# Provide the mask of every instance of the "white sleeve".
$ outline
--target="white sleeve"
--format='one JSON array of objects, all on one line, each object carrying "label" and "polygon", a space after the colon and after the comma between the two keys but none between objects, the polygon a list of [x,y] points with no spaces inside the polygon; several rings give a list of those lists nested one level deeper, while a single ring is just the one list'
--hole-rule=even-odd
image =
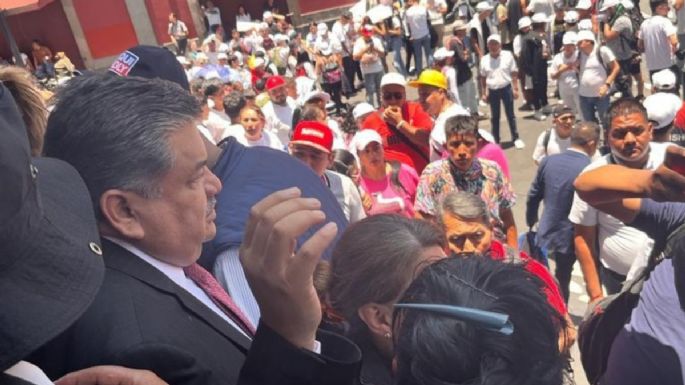
[{"label": "white sleeve", "polygon": [[664,31],[667,37],[669,37],[676,34],[677,30],[676,26],[671,23],[669,19],[664,18]]},{"label": "white sleeve", "polygon": [[510,70],[513,74],[513,72],[518,72],[518,69],[516,61],[511,53],[507,51],[503,51],[503,52],[507,52],[510,62]]},{"label": "white sleeve", "polygon": [[254,326],[259,325],[260,313],[259,307],[247,281],[242,265],[239,258],[239,246],[234,246],[220,253],[215,262],[213,269],[214,274],[218,281],[229,294],[235,303],[243,312]]},{"label": "white sleeve", "polygon": [[563,55],[563,53],[556,54],[553,58],[551,65],[551,69],[552,73],[557,73],[562,63],[561,55]]},{"label": "white sleeve", "polygon": [[358,39],[359,40],[355,41],[353,48],[353,56],[360,55],[362,51],[364,48],[364,43],[362,43],[362,41]]},{"label": "white sleeve", "polygon": [[356,186],[349,177],[343,176],[342,177],[343,188],[345,192],[345,198],[348,202],[349,210],[350,210],[349,217],[349,222],[352,223],[356,222],[362,219],[366,218],[366,214],[364,210],[360,194]]},{"label": "white sleeve", "polygon": [[616,57],[613,52],[609,47],[604,46],[600,46],[600,52],[599,52],[602,57],[602,60],[606,63],[604,64],[608,66],[608,64],[616,60]]},{"label": "white sleeve", "polygon": [[598,222],[598,214],[597,210],[588,204],[577,195],[575,192],[572,206],[568,218],[572,223],[585,226],[596,226]]},{"label": "white sleeve", "polygon": [[546,152],[544,146],[544,139],[546,132],[547,131],[543,131],[539,136],[536,143],[533,153],[532,157],[534,161],[540,163],[545,156],[546,156]]},{"label": "white sleeve", "polygon": [[462,104],[460,100],[458,92],[458,88],[456,78],[456,71],[453,67],[449,67],[447,79],[449,83],[449,88],[453,95],[454,101],[457,104],[462,105]]}]

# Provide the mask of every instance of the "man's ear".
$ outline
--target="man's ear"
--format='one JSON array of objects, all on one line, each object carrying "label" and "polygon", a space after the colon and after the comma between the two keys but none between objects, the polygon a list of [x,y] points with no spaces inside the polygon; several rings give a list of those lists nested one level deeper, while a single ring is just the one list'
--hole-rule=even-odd
[{"label": "man's ear", "polygon": [[367,326],[372,333],[381,336],[387,336],[391,335],[392,329],[392,311],[387,305],[383,305],[372,303],[361,306],[358,310],[358,315],[360,318]]},{"label": "man's ear", "polygon": [[143,227],[140,221],[139,213],[136,209],[144,198],[134,192],[115,189],[104,191],[100,198],[100,209],[104,220],[111,229],[126,239],[142,239],[145,234]]}]

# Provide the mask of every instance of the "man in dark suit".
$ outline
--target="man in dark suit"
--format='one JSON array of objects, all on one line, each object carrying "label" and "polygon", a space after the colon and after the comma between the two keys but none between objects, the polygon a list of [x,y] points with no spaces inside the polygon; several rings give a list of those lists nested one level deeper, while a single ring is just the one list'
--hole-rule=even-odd
[{"label": "man in dark suit", "polygon": [[93,75],[73,80],[62,92],[48,123],[45,154],[64,160],[78,170],[89,189],[103,241],[102,249],[106,268],[104,283],[93,304],[73,326],[45,346],[31,359],[53,378],[92,365],[119,365],[150,370],[171,384],[344,384],[353,380],[360,355],[356,346],[341,337],[315,331],[322,315],[311,279],[316,261],[336,235],[336,225],[325,225],[294,253],[295,238],[324,219],[318,200],[301,198],[299,189],[276,192],[252,208],[240,254],[246,275],[262,311],[261,324],[252,326],[210,274],[196,264],[204,242],[215,236],[215,197],[221,189],[221,181],[207,168],[207,154],[196,124],[200,110],[194,98],[170,82],[132,77],[124,78],[108,75]]},{"label": "man in dark suit", "polygon": [[539,226],[536,240],[539,246],[547,249],[549,257],[555,260],[556,264],[555,276],[567,303],[569,296],[569,287],[575,256],[573,239],[574,233],[573,225],[568,218],[572,204],[575,191],[573,185],[576,178],[591,161],[591,156],[595,153],[599,140],[599,128],[594,122],[584,122],[572,128],[571,139],[571,146],[564,152],[546,157],[542,161],[528,193],[526,215],[527,224],[531,228],[538,220],[538,210],[540,203],[544,200],[544,210]]}]

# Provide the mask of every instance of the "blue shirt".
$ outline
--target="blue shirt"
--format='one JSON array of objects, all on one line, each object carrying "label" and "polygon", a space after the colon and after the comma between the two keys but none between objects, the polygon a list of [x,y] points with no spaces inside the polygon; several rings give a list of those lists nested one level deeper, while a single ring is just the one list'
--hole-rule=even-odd
[{"label": "blue shirt", "polygon": [[590,157],[579,151],[570,149],[562,153],[545,157],[541,162],[528,194],[526,214],[527,223],[529,227],[537,221],[540,202],[544,200],[544,210],[539,225],[536,242],[539,246],[558,253],[570,255],[574,253],[573,238],[573,225],[568,218],[572,205],[575,191],[573,184],[576,178],[591,161]]},{"label": "blue shirt", "polygon": [[[682,385],[685,369],[685,313],[681,306],[674,279],[676,272],[674,265],[677,259],[685,256],[676,255],[667,257],[654,269],[642,289],[638,304],[632,313],[629,323],[625,325],[614,341],[609,358],[607,371],[601,381],[602,385],[624,385],[641,384]],[[630,225],[648,234],[655,242],[655,247],[663,247],[669,234],[685,222],[685,203],[659,203],[643,198],[640,210],[635,220]]]}]

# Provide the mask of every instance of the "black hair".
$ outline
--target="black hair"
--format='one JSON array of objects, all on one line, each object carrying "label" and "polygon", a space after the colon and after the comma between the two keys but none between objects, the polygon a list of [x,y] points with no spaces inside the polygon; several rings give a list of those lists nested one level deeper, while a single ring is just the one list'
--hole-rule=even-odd
[{"label": "black hair", "polygon": [[472,134],[478,137],[478,118],[474,116],[457,115],[447,119],[444,127],[447,140],[454,135],[459,135]]},{"label": "black hair", "polygon": [[503,385],[557,385],[562,383],[563,359],[558,350],[558,335],[564,322],[562,316],[550,306],[543,292],[544,283],[525,269],[524,265],[505,263],[481,256],[447,258],[427,266],[405,292],[399,303],[447,304],[506,314],[515,329],[511,335],[489,330],[469,322],[431,312],[416,310],[397,310],[393,320],[396,339],[395,347],[397,363],[396,384],[401,385],[455,384]]},{"label": "black hair", "polygon": [[224,109],[226,113],[232,120],[237,119],[242,109],[246,104],[246,100],[240,92],[236,91],[233,91],[224,97],[223,102]]},{"label": "black hair", "polygon": [[617,117],[637,113],[642,115],[647,122],[648,116],[647,111],[643,104],[636,99],[631,97],[623,97],[611,103],[606,115],[606,121],[608,129],[607,132],[611,130],[611,122]]},{"label": "black hair", "polygon": [[255,86],[256,91],[260,93],[264,91],[266,87],[266,78],[262,78],[258,80],[255,82]]},{"label": "black hair", "polygon": [[219,79],[210,79],[212,80],[207,80],[203,83],[204,95],[208,97],[210,97],[214,95],[220,91],[223,86],[223,82]]},{"label": "black hair", "polygon": [[336,149],[332,151],[333,155],[333,162],[329,168],[332,170],[347,176],[351,177],[350,173],[352,166],[356,164],[356,159],[352,153],[346,150],[342,149]]},{"label": "black hair", "polygon": [[665,0],[651,0],[650,3],[649,3],[652,14],[656,13],[656,8],[662,4],[664,3],[668,4],[669,3]]}]

